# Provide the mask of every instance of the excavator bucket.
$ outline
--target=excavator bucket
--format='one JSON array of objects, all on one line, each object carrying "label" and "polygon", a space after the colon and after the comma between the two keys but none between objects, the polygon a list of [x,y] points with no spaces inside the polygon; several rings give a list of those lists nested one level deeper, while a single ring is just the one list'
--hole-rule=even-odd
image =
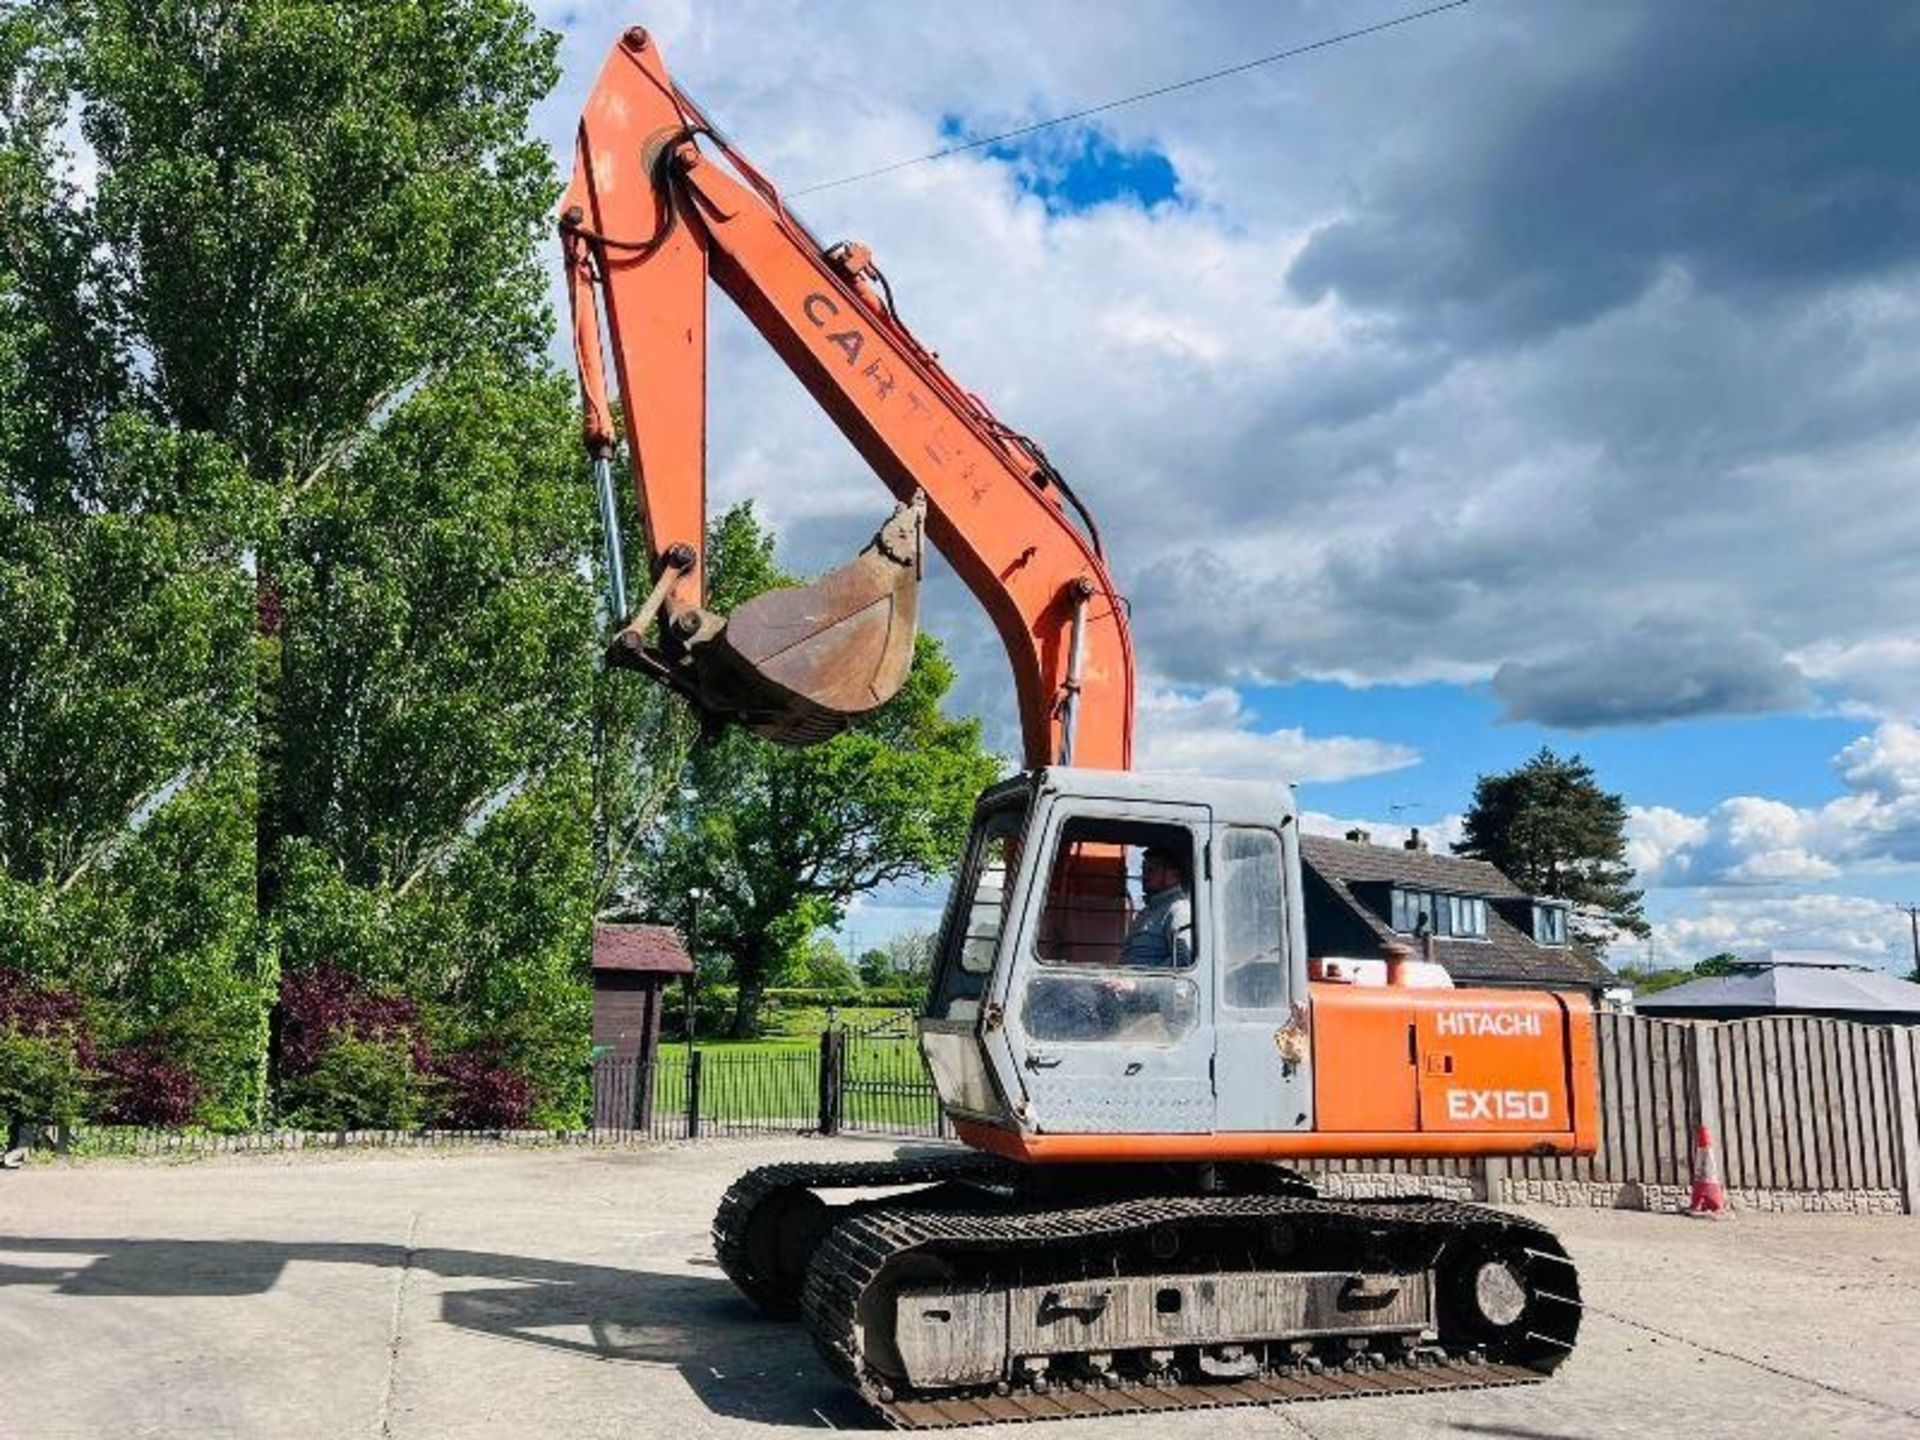
[{"label": "excavator bucket", "polygon": [[901,505],[855,560],[807,585],[771,590],[744,603],[687,648],[696,699],[716,719],[739,724],[765,738],[800,747],[825,741],[892,697],[904,682],[912,664],[921,572],[924,499]]}]

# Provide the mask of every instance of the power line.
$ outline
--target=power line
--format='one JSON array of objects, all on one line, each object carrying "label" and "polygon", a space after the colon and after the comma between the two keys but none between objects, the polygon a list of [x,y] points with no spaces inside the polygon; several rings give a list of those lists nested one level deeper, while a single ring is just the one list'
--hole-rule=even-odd
[{"label": "power line", "polygon": [[940,150],[788,192],[788,198],[795,198],[888,174],[895,171],[993,145],[1150,99],[1191,88],[1383,31],[1466,6],[1472,0],[1449,0],[1443,3],[1367,26],[1273,53],[1215,71],[1168,84],[989,136],[960,143]]}]

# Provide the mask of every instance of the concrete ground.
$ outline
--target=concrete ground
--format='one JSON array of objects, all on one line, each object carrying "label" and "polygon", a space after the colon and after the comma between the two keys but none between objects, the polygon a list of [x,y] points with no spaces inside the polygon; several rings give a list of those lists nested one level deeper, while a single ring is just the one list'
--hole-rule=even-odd
[{"label": "concrete ground", "polygon": [[[706,1231],[716,1199],[737,1171],[772,1159],[877,1153],[872,1142],[719,1142],[650,1151],[465,1151],[245,1157],[185,1164],[101,1162],[0,1174],[0,1436],[558,1436],[732,1436],[871,1426],[862,1409],[825,1376],[798,1330],[759,1319],[716,1270]],[[1748,1215],[1720,1225],[1631,1212],[1541,1211],[1580,1262],[1590,1305],[1579,1351],[1548,1384],[1519,1390],[1062,1423],[1019,1431],[1033,1440],[1422,1435],[1498,1437],[1920,1435],[1920,1219]]]}]

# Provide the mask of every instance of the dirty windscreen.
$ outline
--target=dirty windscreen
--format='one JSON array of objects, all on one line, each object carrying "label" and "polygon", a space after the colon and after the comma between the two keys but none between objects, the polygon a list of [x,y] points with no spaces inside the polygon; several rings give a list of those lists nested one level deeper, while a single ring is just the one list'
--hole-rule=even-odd
[{"label": "dirty windscreen", "polygon": [[942,937],[940,970],[928,1012],[931,1018],[968,1019],[977,1012],[979,998],[994,964],[1012,897],[1012,879],[1017,873],[1020,841],[1028,811],[1024,794],[984,812],[976,824],[965,866],[950,902]]}]

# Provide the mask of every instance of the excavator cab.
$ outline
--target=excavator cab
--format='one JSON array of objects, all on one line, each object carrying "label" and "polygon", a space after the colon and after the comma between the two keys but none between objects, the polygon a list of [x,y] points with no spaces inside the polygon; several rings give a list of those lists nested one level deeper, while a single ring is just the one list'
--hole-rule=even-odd
[{"label": "excavator cab", "polygon": [[1292,800],[1284,786],[1056,767],[997,786],[982,798],[968,855],[949,905],[921,1040],[945,1106],[955,1122],[1007,1134],[1200,1136],[1219,1131],[1288,1131],[1312,1127],[1311,1065],[1275,1045],[1306,999],[1307,973]]}]

